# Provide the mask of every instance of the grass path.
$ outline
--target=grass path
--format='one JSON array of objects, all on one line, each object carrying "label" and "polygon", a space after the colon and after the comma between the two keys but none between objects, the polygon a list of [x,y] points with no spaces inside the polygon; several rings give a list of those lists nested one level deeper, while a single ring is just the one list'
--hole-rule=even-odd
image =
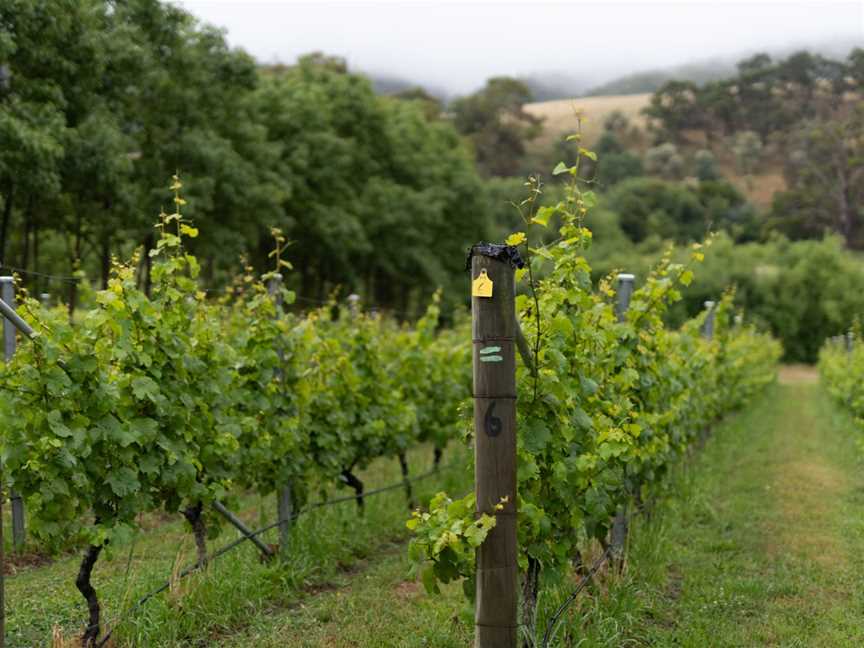
[{"label": "grass path", "polygon": [[[864,646],[864,476],[852,424],[826,397],[806,372],[795,370],[781,376],[785,379],[753,408],[721,428],[691,471],[689,495],[670,505],[662,526],[663,546],[658,555],[667,563],[646,611],[654,621],[632,635],[636,645],[704,647],[782,646],[786,648]],[[647,567],[635,556],[633,577]]]}]

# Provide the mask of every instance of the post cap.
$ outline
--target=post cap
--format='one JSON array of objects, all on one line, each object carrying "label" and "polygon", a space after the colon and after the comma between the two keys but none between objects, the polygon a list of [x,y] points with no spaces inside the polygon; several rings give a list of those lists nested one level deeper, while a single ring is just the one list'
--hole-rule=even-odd
[{"label": "post cap", "polygon": [[619,281],[624,282],[631,282],[635,281],[635,275],[633,274],[626,273],[622,273],[617,276]]},{"label": "post cap", "polygon": [[13,283],[14,281],[14,277],[12,276],[0,276],[0,283]]},{"label": "post cap", "polygon": [[355,293],[351,293],[353,294],[348,295],[347,300],[352,303],[356,303],[360,300],[360,296]]},{"label": "post cap", "polygon": [[708,300],[704,302],[704,307],[707,309],[713,309],[716,304],[716,302],[711,300]]}]

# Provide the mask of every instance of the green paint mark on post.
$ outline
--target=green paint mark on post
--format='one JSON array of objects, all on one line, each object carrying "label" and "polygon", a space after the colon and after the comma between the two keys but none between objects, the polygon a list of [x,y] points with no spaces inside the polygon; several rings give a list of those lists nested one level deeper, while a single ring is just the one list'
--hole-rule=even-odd
[{"label": "green paint mark on post", "polygon": [[486,355],[480,357],[480,362],[503,362],[503,356],[499,355]]},{"label": "green paint mark on post", "polygon": [[501,346],[491,346],[489,347],[484,347],[478,352],[482,355],[497,353],[501,351]]}]

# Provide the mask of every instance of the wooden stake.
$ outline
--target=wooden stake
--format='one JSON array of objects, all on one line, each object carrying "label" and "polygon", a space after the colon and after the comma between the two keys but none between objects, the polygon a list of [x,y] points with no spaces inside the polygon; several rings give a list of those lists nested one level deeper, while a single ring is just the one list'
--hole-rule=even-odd
[{"label": "wooden stake", "polygon": [[[509,263],[478,254],[476,250],[471,262],[472,280],[478,278],[484,270],[493,284],[491,297],[472,296],[473,374],[474,404],[476,513],[496,514],[497,524],[477,551],[475,638],[475,648],[516,648],[518,636],[517,613],[516,456],[516,407],[515,346],[516,328],[513,269]],[[506,498],[503,511],[494,510],[502,498]]]}]

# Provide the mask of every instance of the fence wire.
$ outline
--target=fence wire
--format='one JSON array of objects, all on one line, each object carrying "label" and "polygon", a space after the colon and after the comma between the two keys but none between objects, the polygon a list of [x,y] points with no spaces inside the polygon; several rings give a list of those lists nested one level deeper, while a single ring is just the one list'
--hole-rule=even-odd
[{"label": "fence wire", "polygon": [[[111,637],[114,629],[149,601],[171,587],[171,584],[199,570],[201,566],[198,562],[188,566],[178,573],[177,578],[167,580],[158,587],[144,595],[130,607],[120,615],[98,643],[96,648],[103,648]],[[433,469],[414,477],[407,478],[395,483],[365,492],[362,497],[373,496],[402,488],[407,484],[415,483],[441,473],[456,469],[461,465],[458,461],[445,466]],[[259,536],[278,527],[282,521],[277,521],[260,528],[247,535],[243,535],[212,553],[207,559],[208,563],[224,555],[247,541]],[[361,496],[356,494],[322,501],[311,504],[292,515],[292,521],[314,510],[331,506],[354,500]]]},{"label": "fence wire", "polygon": [[75,284],[79,283],[81,278],[68,275],[56,275],[28,270],[4,264],[0,264],[0,271],[7,273],[12,273],[42,278],[44,279]]}]

